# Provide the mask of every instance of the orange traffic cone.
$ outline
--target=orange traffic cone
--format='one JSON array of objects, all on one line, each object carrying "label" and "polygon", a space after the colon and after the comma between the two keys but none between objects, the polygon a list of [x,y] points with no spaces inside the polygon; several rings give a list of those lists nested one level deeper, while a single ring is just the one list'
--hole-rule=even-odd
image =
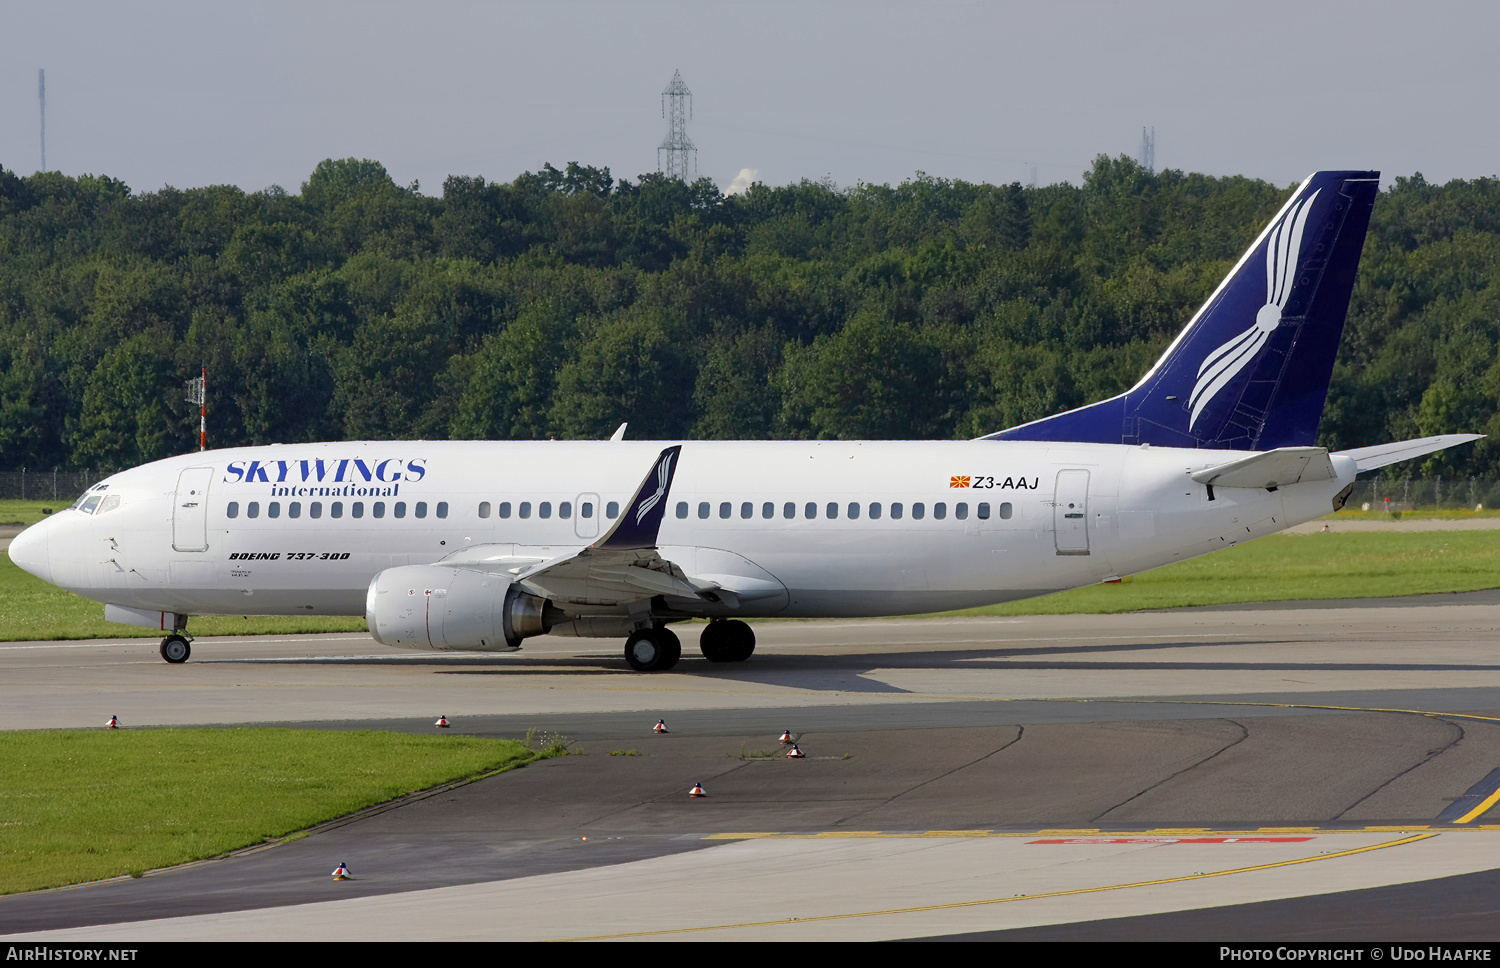
[{"label": "orange traffic cone", "polygon": [[791,745],[795,742],[789,731],[784,731],[779,738],[779,742],[783,745]]},{"label": "orange traffic cone", "polygon": [[653,728],[653,732],[657,734],[664,734],[669,732],[663,719],[659,719],[658,723]]},{"label": "orange traffic cone", "polygon": [[119,729],[119,723],[116,716],[112,715],[106,725],[106,729]]},{"label": "orange traffic cone", "polygon": [[787,758],[805,758],[805,754],[801,751],[796,744],[793,744],[787,753]]},{"label": "orange traffic cone", "polygon": [[434,725],[438,728],[450,728],[450,725],[445,716],[441,715]]},{"label": "orange traffic cone", "polygon": [[689,796],[693,798],[700,798],[707,797],[700,783],[695,783],[694,787],[689,791]]},{"label": "orange traffic cone", "polygon": [[349,880],[353,878],[344,864],[341,862],[332,875],[335,880]]}]

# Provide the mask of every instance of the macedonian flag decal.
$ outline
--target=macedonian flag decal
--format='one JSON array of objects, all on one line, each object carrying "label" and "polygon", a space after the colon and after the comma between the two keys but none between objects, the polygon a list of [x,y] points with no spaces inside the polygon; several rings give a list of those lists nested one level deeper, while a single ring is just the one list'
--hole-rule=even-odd
[{"label": "macedonian flag decal", "polygon": [[971,487],[972,477],[968,475],[959,475],[950,477],[950,488],[966,488]]}]

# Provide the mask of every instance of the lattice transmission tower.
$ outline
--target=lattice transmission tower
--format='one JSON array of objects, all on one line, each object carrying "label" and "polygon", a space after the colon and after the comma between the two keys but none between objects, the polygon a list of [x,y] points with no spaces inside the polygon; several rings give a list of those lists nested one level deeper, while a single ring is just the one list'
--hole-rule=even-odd
[{"label": "lattice transmission tower", "polygon": [[1142,139],[1139,164],[1149,173],[1155,173],[1155,139],[1153,126],[1149,130],[1144,126],[1142,130]]},{"label": "lattice transmission tower", "polygon": [[41,144],[41,172],[47,172],[45,141],[45,69],[38,69],[38,87],[40,111],[40,122],[41,128],[40,132]]},{"label": "lattice transmission tower", "polygon": [[690,183],[696,175],[696,148],[686,133],[686,123],[692,112],[691,92],[681,77],[680,71],[675,71],[673,79],[662,93],[662,116],[670,119],[669,133],[658,149],[658,170],[670,177]]}]

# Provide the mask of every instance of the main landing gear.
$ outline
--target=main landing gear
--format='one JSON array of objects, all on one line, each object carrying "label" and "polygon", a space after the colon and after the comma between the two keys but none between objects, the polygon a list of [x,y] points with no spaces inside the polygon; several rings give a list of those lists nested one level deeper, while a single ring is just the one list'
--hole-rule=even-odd
[{"label": "main landing gear", "polygon": [[744,622],[731,619],[710,621],[700,635],[700,648],[704,656],[711,662],[719,663],[744,661],[754,652],[755,638],[753,630]]},{"label": "main landing gear", "polygon": [[625,660],[637,672],[660,672],[669,670],[677,664],[681,655],[681,644],[676,634],[664,627],[654,627],[636,630],[626,641],[624,652]]},{"label": "main landing gear", "polygon": [[[680,660],[682,648],[678,636],[664,626],[636,630],[626,641],[624,656],[631,668],[639,672],[662,672],[672,669]],[[755,637],[752,629],[744,622],[737,620],[713,620],[705,627],[700,637],[700,649],[708,661],[718,663],[744,661],[754,652]]]}]

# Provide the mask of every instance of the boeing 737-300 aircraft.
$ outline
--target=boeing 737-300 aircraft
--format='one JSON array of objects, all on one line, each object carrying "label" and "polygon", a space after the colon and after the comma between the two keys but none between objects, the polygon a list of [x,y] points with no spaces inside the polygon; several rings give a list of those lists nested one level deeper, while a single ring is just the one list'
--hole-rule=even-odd
[{"label": "boeing 737-300 aircraft", "polygon": [[9,548],[17,565],[48,582],[104,604],[107,620],[162,628],[161,654],[170,663],[188,659],[188,617],[201,614],[365,615],[375,639],[389,646],[443,650],[510,650],[537,634],[625,637],[625,660],[639,672],[671,669],[682,652],[669,623],[707,617],[699,645],[710,662],[744,661],[755,647],[746,618],[891,615],[954,609],[1028,597],[1123,577],[1282,530],[1341,508],[1358,473],[1474,439],[1479,435],[1449,435],[1330,453],[1315,441],[1374,198],[1378,172],[1316,172],[1301,185],[1145,377],[1118,397],[970,441],[625,442],[392,441],[272,445],[185,454],[115,474],[88,489],[74,506],[22,532]]}]

